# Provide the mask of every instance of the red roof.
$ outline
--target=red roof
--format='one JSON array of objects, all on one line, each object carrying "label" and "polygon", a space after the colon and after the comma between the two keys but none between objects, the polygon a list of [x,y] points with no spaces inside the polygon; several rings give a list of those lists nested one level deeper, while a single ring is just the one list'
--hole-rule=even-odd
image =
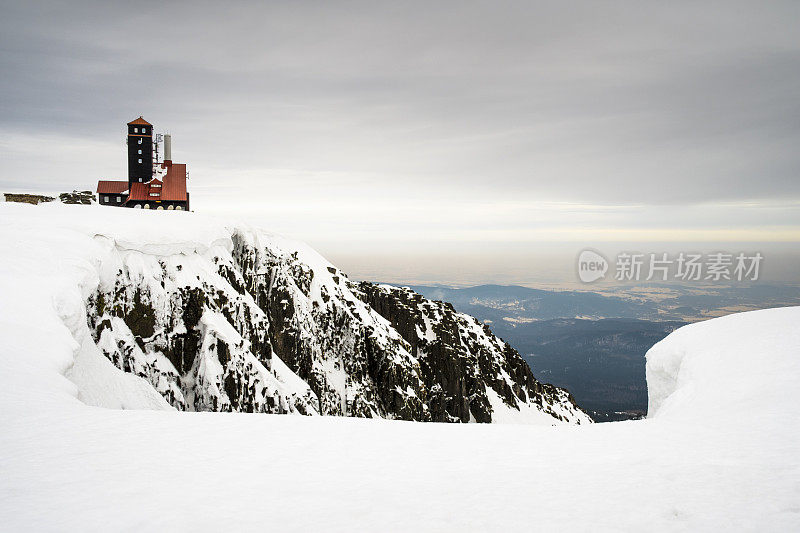
[{"label": "red roof", "polygon": [[[131,184],[128,201],[135,200],[150,200],[149,193],[149,185],[142,183],[136,182]],[[161,198],[153,198],[154,200]]]},{"label": "red roof", "polygon": [[99,194],[120,194],[128,189],[128,181],[111,181],[101,180],[98,181],[97,192]]},{"label": "red roof", "polygon": [[128,125],[152,125],[141,117],[143,116],[139,116],[138,118],[128,123]]},{"label": "red roof", "polygon": [[167,172],[162,182],[157,179],[152,180],[148,183],[132,183],[128,201],[187,201],[186,180],[186,164],[174,164],[167,166],[162,164],[162,168],[167,168]]},{"label": "red roof", "polygon": [[163,200],[180,201],[187,201],[186,168],[186,164],[173,164],[167,167],[167,173],[164,178],[162,197]]}]

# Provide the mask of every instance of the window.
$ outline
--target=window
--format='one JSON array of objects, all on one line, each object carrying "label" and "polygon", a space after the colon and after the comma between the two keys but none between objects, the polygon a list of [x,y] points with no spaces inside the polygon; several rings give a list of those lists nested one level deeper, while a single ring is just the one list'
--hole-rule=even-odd
[{"label": "window", "polygon": [[144,209],[149,209],[151,208],[150,205],[151,204],[145,204],[144,207]]},{"label": "window", "polygon": [[143,180],[143,178],[138,178],[138,182],[140,182],[140,184]]},{"label": "window", "polygon": [[158,192],[151,192],[150,195],[152,197],[156,197],[160,196],[160,193]]},{"label": "window", "polygon": [[106,203],[108,202],[108,196],[103,196],[102,199],[103,202]]},{"label": "window", "polygon": [[140,157],[138,160],[138,163],[142,163],[142,159]]},{"label": "window", "polygon": [[142,133],[145,133],[146,132],[146,128],[143,127],[142,129]]},{"label": "window", "polygon": [[138,128],[134,127],[134,132],[137,133],[138,133]]},{"label": "window", "polygon": [[140,138],[138,140],[138,144],[142,144],[143,140],[144,139]]},{"label": "window", "polygon": [[116,199],[116,203],[121,203],[121,197],[117,196]]},{"label": "window", "polygon": [[142,150],[140,148],[138,151],[138,154],[142,154]]},{"label": "window", "polygon": [[163,185],[155,183],[150,186],[153,188],[159,188]]}]

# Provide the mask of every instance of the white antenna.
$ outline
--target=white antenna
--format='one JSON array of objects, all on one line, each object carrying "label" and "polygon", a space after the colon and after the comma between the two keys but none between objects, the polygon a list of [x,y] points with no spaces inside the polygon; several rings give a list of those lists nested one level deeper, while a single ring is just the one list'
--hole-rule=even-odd
[{"label": "white antenna", "polygon": [[159,144],[163,139],[163,135],[159,133],[155,135],[153,139],[154,153],[154,163],[157,164],[159,163],[159,147],[158,149]]}]

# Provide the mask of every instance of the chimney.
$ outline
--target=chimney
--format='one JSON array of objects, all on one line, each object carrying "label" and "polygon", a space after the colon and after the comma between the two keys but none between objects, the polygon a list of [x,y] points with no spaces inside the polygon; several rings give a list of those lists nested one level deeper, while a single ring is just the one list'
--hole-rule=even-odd
[{"label": "chimney", "polygon": [[164,134],[164,162],[170,165],[172,161],[171,152],[171,134]]}]

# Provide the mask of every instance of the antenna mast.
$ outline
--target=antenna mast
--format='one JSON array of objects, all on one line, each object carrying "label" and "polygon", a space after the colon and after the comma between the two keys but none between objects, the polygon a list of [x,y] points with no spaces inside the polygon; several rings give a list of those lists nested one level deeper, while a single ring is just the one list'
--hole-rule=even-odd
[{"label": "antenna mast", "polygon": [[163,135],[159,133],[155,135],[153,139],[154,155],[154,164],[159,164],[159,143],[161,143],[163,139]]}]

